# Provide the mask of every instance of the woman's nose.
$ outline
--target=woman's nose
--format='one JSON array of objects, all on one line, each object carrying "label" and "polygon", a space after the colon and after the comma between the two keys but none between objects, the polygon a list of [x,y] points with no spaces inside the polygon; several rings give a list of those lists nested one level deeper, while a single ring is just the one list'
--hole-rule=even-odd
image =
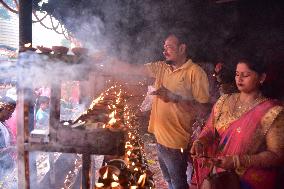
[{"label": "woman's nose", "polygon": [[243,77],[242,76],[238,76],[237,78],[236,76],[236,81],[239,82],[243,80]]}]

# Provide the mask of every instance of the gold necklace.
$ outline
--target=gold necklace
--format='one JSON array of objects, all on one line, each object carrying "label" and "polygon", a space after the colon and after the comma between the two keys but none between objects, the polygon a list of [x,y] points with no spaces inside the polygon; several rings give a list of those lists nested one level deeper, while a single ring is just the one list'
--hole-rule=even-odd
[{"label": "gold necklace", "polygon": [[244,113],[248,111],[254,107],[261,102],[265,100],[261,94],[258,95],[257,98],[256,98],[251,102],[245,105],[244,104],[246,103],[241,103],[240,100],[240,93],[236,99],[233,109],[232,114],[235,117],[239,117]]}]

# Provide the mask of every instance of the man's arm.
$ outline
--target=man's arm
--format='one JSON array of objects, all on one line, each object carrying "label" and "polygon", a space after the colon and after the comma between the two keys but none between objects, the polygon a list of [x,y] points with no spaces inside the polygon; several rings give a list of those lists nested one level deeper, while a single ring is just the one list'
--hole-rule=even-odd
[{"label": "man's arm", "polygon": [[104,67],[101,68],[104,73],[109,74],[120,74],[135,75],[139,75],[147,77],[151,77],[150,76],[149,72],[145,64],[131,64],[127,62],[121,61],[116,59],[112,59],[108,61],[107,62],[107,63],[102,66]]},{"label": "man's arm", "polygon": [[200,103],[194,100],[182,100],[182,99],[179,101],[178,102],[184,111],[188,112],[192,112],[199,117],[206,117],[210,111],[211,107],[210,103]]},{"label": "man's arm", "polygon": [[201,117],[205,117],[208,113],[210,111],[210,107],[209,103],[200,103],[194,100],[186,100],[181,97],[181,96],[174,93],[169,90],[163,86],[162,85],[159,89],[151,93],[153,95],[157,95],[157,97],[161,99],[165,102],[167,102],[178,103],[182,109],[186,112],[195,112],[193,113]]}]

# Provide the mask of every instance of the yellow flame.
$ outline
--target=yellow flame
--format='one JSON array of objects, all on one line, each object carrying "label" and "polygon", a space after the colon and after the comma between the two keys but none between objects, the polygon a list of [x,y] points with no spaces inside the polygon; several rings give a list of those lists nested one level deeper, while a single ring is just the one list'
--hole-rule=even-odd
[{"label": "yellow flame", "polygon": [[115,181],[118,181],[119,179],[117,175],[113,174],[112,176]]},{"label": "yellow flame", "polygon": [[116,123],[116,120],[113,116],[110,121],[107,123],[110,125],[114,125],[112,124]]},{"label": "yellow flame", "polygon": [[110,113],[109,118],[114,118],[115,114],[116,114],[116,110],[114,110],[114,111]]},{"label": "yellow flame", "polygon": [[132,149],[134,147],[129,143],[130,144],[126,144],[125,147],[127,149]]},{"label": "yellow flame", "polygon": [[95,183],[95,186],[98,187],[103,187],[105,185],[102,183]]},{"label": "yellow flame", "polygon": [[141,174],[138,180],[138,184],[141,185],[142,188],[145,184],[146,174],[145,172],[142,176]]},{"label": "yellow flame", "polygon": [[181,148],[181,153],[183,153],[183,148]]},{"label": "yellow flame", "polygon": [[129,156],[131,155],[131,151],[129,149],[127,152],[128,157]]},{"label": "yellow flame", "polygon": [[119,185],[119,183],[117,182],[111,182],[111,187],[118,187]]},{"label": "yellow flame", "polygon": [[108,174],[108,168],[107,166],[106,171],[103,176],[103,179],[106,179]]}]

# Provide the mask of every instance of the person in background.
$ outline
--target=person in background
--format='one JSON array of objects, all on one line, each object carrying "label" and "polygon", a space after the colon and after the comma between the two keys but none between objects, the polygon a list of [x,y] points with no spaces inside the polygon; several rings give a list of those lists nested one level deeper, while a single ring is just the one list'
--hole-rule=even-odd
[{"label": "person in background", "polygon": [[[241,188],[246,189],[261,189],[284,188],[279,185],[283,180],[277,180],[279,173],[284,162],[284,116],[283,107],[278,101],[270,99],[265,96],[265,87],[266,71],[262,61],[248,54],[244,59],[240,59],[237,65],[235,75],[235,80],[239,93],[226,94],[221,96],[213,107],[211,115],[208,120],[205,127],[196,141],[194,141],[191,149],[191,153],[196,160],[195,169],[195,177],[198,185],[200,186],[210,171],[211,164],[217,167],[216,171],[221,172],[228,170],[233,170],[239,175]],[[201,157],[210,157],[208,159]]]},{"label": "person in background", "polygon": [[228,94],[237,92],[238,91],[236,86],[235,84],[234,77],[234,73],[233,69],[228,68],[228,67],[221,63],[217,63],[215,67],[215,71],[214,76],[215,76],[219,87],[219,91],[220,95]]},{"label": "person in background", "polygon": [[49,124],[49,101],[50,101],[49,97],[45,96],[41,96],[38,98],[39,108],[36,113],[36,128],[39,129],[44,129],[48,128]]},{"label": "person in background", "polygon": [[5,122],[11,117],[16,107],[16,101],[8,97],[3,97],[1,98],[0,99],[0,127],[1,127],[0,147],[3,148],[10,146],[10,138],[11,140],[10,132]]},{"label": "person in background", "polygon": [[[13,138],[13,139],[11,140],[16,141],[17,129],[17,110],[16,108],[11,117],[11,118],[6,121],[6,123],[8,126],[10,131],[11,131]],[[6,91],[6,96],[9,97],[15,101],[17,101],[17,95],[16,82],[12,82],[12,87]]]},{"label": "person in background", "polygon": [[12,157],[13,148],[12,147],[11,138],[12,138],[10,130],[9,132],[9,127],[7,127],[6,122],[12,115],[16,107],[16,101],[8,97],[4,97],[0,98],[0,178],[2,178],[2,176],[5,176],[6,171],[10,169],[14,166],[14,161]]}]

